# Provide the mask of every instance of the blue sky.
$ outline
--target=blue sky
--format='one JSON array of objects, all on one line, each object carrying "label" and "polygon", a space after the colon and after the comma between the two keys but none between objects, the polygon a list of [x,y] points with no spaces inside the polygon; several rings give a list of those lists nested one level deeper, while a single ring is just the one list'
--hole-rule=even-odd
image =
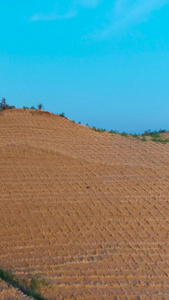
[{"label": "blue sky", "polygon": [[93,126],[121,131],[140,133],[147,129],[155,130],[162,129],[169,129],[168,113],[169,107],[169,0],[67,0],[63,1],[59,0],[33,0],[18,1],[7,0],[0,3],[0,97],[5,97],[8,103],[17,107],[30,106],[37,106],[38,103],[42,103],[45,109],[55,113],[64,112],[68,118]]}]

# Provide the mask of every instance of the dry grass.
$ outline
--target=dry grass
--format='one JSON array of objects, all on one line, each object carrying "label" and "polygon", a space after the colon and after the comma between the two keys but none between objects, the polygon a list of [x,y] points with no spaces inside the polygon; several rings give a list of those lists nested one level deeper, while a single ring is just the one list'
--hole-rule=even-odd
[{"label": "dry grass", "polygon": [[1,184],[0,203],[1,240],[0,245],[1,251],[0,255],[1,267],[13,270],[18,277],[24,278],[25,274],[39,275],[50,282],[50,286],[42,286],[40,292],[49,299],[169,299],[169,265],[168,260],[169,254],[168,237],[169,219],[168,215],[169,205],[169,198],[168,194],[169,186],[168,178],[169,168],[169,144],[154,143],[150,140],[144,143],[136,139],[128,139],[118,134],[100,133],[87,127],[76,124],[62,117],[43,112],[24,110],[9,110],[0,114],[0,180]]}]

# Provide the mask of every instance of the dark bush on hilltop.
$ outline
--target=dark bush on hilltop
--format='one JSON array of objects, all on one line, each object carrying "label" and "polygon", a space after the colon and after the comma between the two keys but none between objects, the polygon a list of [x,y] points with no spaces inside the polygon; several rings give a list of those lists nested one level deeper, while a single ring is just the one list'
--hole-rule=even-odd
[{"label": "dark bush on hilltop", "polygon": [[8,108],[8,106],[6,102],[6,99],[4,98],[3,97],[0,103],[0,109],[3,109],[4,110]]},{"label": "dark bush on hilltop", "polygon": [[39,110],[41,110],[43,107],[43,105],[41,104],[39,104],[37,105]]},{"label": "dark bush on hilltop", "polygon": [[63,112],[59,114],[61,117],[65,117],[65,113]]},{"label": "dark bush on hilltop", "polygon": [[0,103],[0,110],[13,109],[16,107],[14,106],[9,106],[7,103],[5,98],[2,98],[1,102]]}]

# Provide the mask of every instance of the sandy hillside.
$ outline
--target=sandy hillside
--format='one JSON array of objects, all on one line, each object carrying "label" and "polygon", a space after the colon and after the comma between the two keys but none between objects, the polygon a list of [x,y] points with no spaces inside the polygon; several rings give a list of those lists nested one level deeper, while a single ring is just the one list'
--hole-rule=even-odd
[{"label": "sandy hillside", "polygon": [[51,284],[42,288],[41,293],[49,299],[169,299],[169,153],[169,144],[163,144],[150,141],[144,142],[131,138],[127,138],[117,134],[102,133],[96,132],[85,126],[73,123],[65,118],[45,112],[22,110],[9,110],[0,114],[0,247],[0,267],[11,270],[18,276],[22,277],[27,273],[38,274]]}]

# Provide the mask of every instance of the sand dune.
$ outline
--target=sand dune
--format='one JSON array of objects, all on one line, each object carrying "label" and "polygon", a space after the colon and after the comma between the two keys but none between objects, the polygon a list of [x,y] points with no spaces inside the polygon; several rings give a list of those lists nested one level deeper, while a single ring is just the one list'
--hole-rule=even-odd
[{"label": "sand dune", "polygon": [[0,115],[0,236],[0,266],[6,269],[13,270],[16,275],[22,277],[29,271],[34,275],[39,274],[51,284],[47,287],[41,287],[41,294],[50,299],[169,299],[169,247],[168,243],[169,225],[169,144],[163,144],[150,141],[144,142],[130,138],[126,138],[118,134],[102,133],[96,132],[86,126],[76,124],[65,118],[42,111],[16,109],[4,111]]}]

